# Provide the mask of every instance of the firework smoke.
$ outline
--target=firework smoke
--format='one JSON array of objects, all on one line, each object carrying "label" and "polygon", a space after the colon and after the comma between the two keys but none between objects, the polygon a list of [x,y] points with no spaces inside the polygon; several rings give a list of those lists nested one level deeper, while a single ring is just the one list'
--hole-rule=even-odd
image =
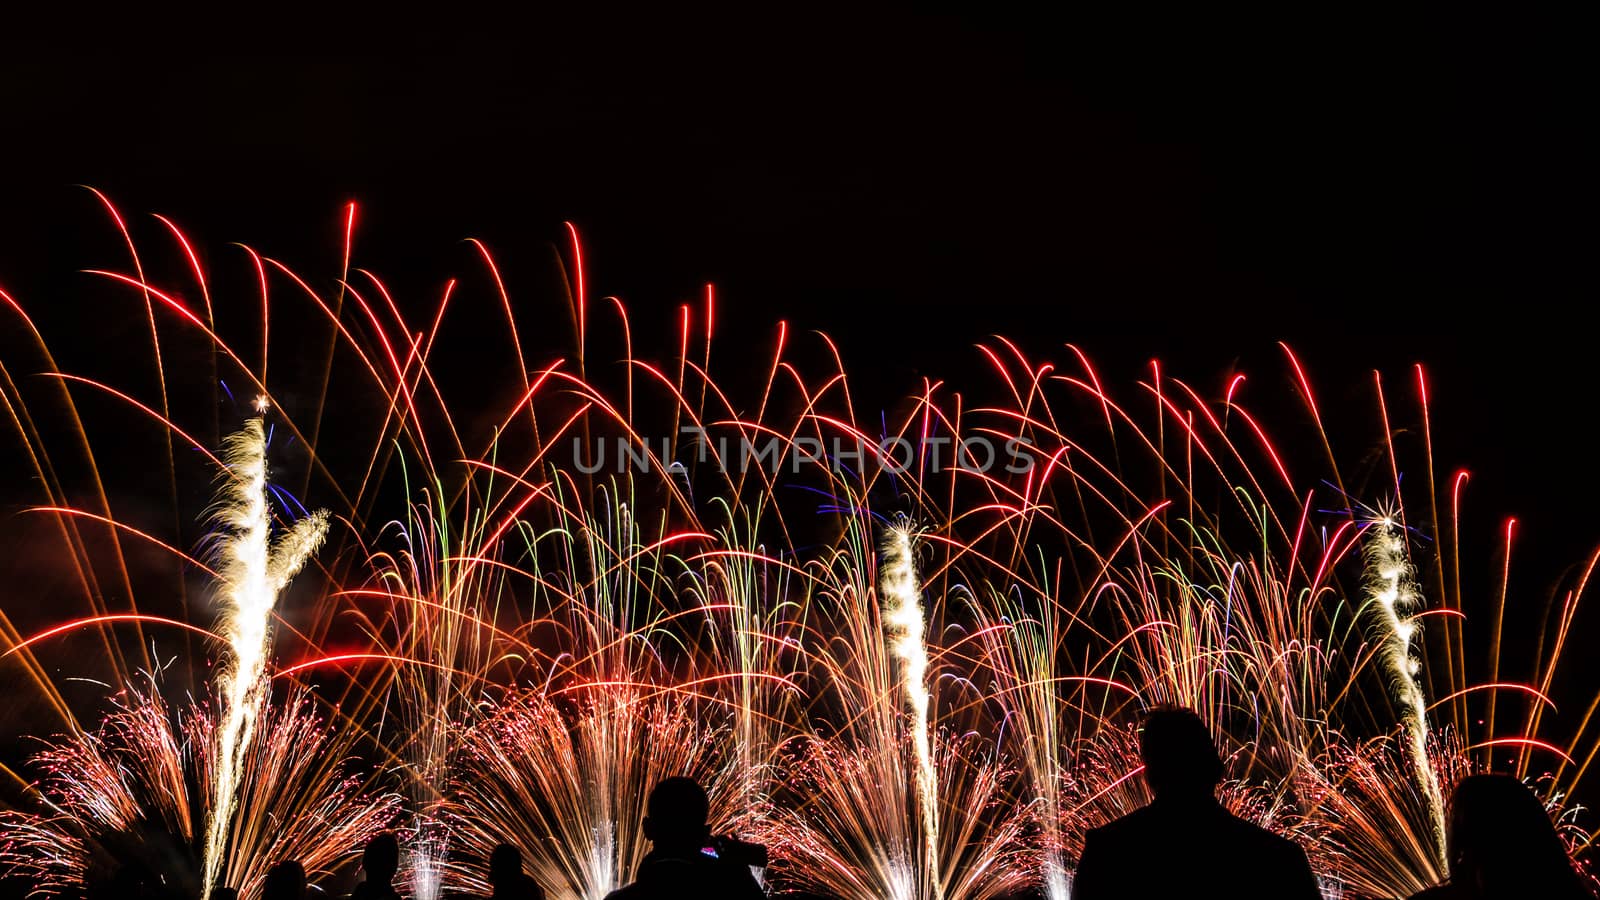
[{"label": "firework smoke", "polygon": [[298,521],[274,543],[270,538],[271,513],[267,498],[266,473],[266,436],[261,418],[247,420],[242,431],[227,438],[224,459],[229,469],[216,516],[218,591],[224,607],[217,630],[228,642],[231,655],[219,669],[217,685],[222,717],[216,736],[218,746],[205,851],[204,889],[208,896],[216,886],[226,851],[229,829],[247,749],[266,698],[265,668],[271,641],[269,625],[278,595],[320,544],[327,532],[327,514],[320,511]]}]

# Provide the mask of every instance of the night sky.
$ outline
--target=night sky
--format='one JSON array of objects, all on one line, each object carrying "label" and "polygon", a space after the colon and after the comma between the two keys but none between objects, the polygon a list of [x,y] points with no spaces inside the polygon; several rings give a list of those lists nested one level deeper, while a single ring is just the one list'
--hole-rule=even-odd
[{"label": "night sky", "polygon": [[[1174,372],[1218,392],[1235,365],[1266,381],[1283,377],[1276,340],[1295,346],[1331,404],[1349,403],[1370,424],[1370,369],[1401,380],[1416,361],[1432,371],[1440,469],[1471,468],[1475,525],[1490,537],[1506,514],[1523,518],[1520,556],[1534,596],[1600,541],[1592,467],[1594,170],[1592,53],[1576,23],[1534,12],[1397,5],[1380,13],[1337,6],[1313,12],[1134,9],[1060,14],[787,7],[780,16],[703,12],[528,13],[502,22],[454,11],[363,19],[251,9],[251,19],[100,19],[7,27],[0,62],[0,284],[28,304],[82,284],[81,268],[120,263],[114,234],[81,184],[97,186],[132,213],[166,212],[223,257],[227,241],[241,241],[308,269],[335,265],[342,204],[361,203],[357,260],[424,298],[471,260],[460,239],[480,236],[503,258],[548,259],[570,219],[583,233],[593,296],[621,295],[646,340],[708,281],[718,285],[725,342],[768,338],[778,318],[837,337],[853,372],[898,394],[926,375],[960,381],[981,362],[971,345],[995,332],[1016,337],[1041,357],[1078,343],[1124,388],[1157,356]],[[553,302],[531,274],[527,303]]]}]

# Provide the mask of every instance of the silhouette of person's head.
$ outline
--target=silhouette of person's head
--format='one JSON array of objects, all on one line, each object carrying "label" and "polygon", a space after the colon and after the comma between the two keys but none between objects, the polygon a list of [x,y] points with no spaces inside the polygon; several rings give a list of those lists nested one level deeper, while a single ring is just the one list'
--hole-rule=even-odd
[{"label": "silhouette of person's head", "polygon": [[383,833],[371,839],[364,850],[362,866],[369,880],[390,885],[398,868],[400,851],[398,840],[392,833]]},{"label": "silhouette of person's head", "polygon": [[1158,707],[1150,712],[1145,719],[1140,734],[1140,753],[1145,766],[1144,778],[1158,799],[1194,799],[1212,796],[1223,773],[1223,766],[1210,731],[1196,713],[1182,707]]},{"label": "silhouette of person's head", "polygon": [[1465,777],[1455,788],[1450,803],[1447,841],[1453,882],[1482,897],[1529,897],[1558,898],[1590,896],[1573,869],[1565,846],[1537,795],[1520,781],[1508,775],[1482,774]]},{"label": "silhouette of person's head", "polygon": [[289,860],[278,863],[268,873],[265,879],[262,896],[262,900],[303,900],[306,890],[306,874],[302,865],[295,861]]},{"label": "silhouette of person's head", "polygon": [[508,887],[517,885],[522,876],[522,860],[520,851],[513,844],[501,843],[492,850],[489,860],[489,882],[496,887]]},{"label": "silhouette of person's head", "polygon": [[681,776],[664,779],[655,786],[647,800],[647,812],[643,825],[645,835],[658,847],[699,849],[708,838],[709,799],[704,789],[693,779]]}]

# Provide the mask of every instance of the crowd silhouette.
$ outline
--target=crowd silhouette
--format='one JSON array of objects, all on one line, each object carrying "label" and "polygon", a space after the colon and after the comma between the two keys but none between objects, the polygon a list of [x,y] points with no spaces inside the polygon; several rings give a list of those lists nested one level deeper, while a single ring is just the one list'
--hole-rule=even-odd
[{"label": "crowd silhouette", "polygon": [[[1323,895],[1305,853],[1297,844],[1230,814],[1215,797],[1225,766],[1205,722],[1191,710],[1163,706],[1148,713],[1140,731],[1139,754],[1153,803],[1087,833],[1072,883],[1072,900],[1144,900],[1148,898],[1202,897],[1235,900],[1317,900]],[[1537,795],[1516,777],[1480,773],[1461,779],[1449,798],[1446,846],[1450,875],[1447,883],[1415,894],[1408,900],[1594,900],[1589,881],[1573,867],[1563,840]],[[669,777],[652,787],[641,828],[652,845],[628,885],[610,893],[605,900],[761,900],[767,892],[752,872],[767,865],[765,847],[711,832],[707,792],[691,778]],[[363,850],[360,876],[349,900],[400,900],[395,881],[401,862],[401,845],[394,833],[374,837]],[[500,844],[487,858],[488,900],[545,900],[545,888],[524,872],[522,852],[513,844]],[[131,862],[86,889],[85,898],[169,899],[148,867]],[[312,894],[305,869],[296,861],[274,865],[266,877],[258,900],[303,900]],[[238,900],[233,888],[216,888],[213,900]]]}]

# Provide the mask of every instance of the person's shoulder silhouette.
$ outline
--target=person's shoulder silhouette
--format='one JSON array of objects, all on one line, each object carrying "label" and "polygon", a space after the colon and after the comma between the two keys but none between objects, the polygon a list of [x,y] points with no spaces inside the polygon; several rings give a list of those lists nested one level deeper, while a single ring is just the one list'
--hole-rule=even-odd
[{"label": "person's shoulder silhouette", "polygon": [[1228,813],[1214,798],[1224,769],[1208,727],[1188,709],[1169,707],[1155,709],[1146,718],[1140,734],[1140,754],[1144,763],[1144,777],[1155,796],[1154,803],[1088,833],[1074,880],[1073,900],[1163,898],[1185,896],[1225,897],[1234,900],[1320,900],[1320,891],[1301,847]]},{"label": "person's shoulder silhouette", "polygon": [[652,843],[652,849],[641,863],[633,883],[608,895],[607,900],[648,900],[688,898],[699,900],[762,900],[766,895],[745,864],[709,853],[712,838],[708,827],[709,801],[703,788],[691,778],[676,777],[666,779],[655,786],[647,801],[647,811],[643,824],[645,835]]},{"label": "person's shoulder silhouette", "polygon": [[1539,798],[1519,780],[1507,775],[1481,774],[1465,777],[1453,791],[1450,802],[1446,844],[1450,862],[1451,882],[1414,895],[1413,900],[1509,900],[1513,898],[1538,897],[1542,900],[1588,900],[1595,896],[1572,866],[1567,849]]}]

